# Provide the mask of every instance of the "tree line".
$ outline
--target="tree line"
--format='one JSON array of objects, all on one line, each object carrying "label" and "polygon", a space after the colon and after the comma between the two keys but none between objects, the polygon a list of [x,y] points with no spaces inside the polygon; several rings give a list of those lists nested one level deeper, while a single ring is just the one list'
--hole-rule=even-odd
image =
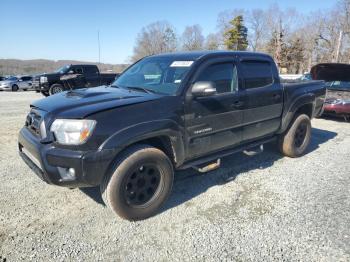
[{"label": "tree line", "polygon": [[101,63],[88,62],[72,60],[58,60],[58,61],[43,59],[28,60],[10,59],[0,59],[0,76],[13,75],[29,75],[43,73],[47,73],[52,72],[65,65],[70,64],[96,64],[101,72],[113,71],[114,72],[121,72],[129,65],[125,64],[117,64],[117,65]]},{"label": "tree line", "polygon": [[204,36],[202,28],[199,24],[187,26],[182,33],[178,34],[174,26],[166,21],[157,21],[142,28],[137,37],[131,61],[136,61],[145,56],[161,53],[176,51],[209,50],[246,50],[264,52],[271,55],[283,73],[302,73],[310,70],[312,65],[324,62],[333,62],[350,63],[350,0],[339,0],[331,9],[320,10],[303,15],[292,8],[283,10],[276,4],[266,9],[257,9],[247,10],[237,9],[224,11],[218,14],[216,31]]}]

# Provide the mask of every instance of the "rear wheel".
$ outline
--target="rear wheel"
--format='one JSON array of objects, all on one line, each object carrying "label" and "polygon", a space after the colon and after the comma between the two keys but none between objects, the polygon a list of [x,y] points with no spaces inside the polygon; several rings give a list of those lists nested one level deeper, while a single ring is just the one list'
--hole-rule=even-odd
[{"label": "rear wheel", "polygon": [[14,84],[12,87],[12,91],[15,92],[19,90],[19,89],[18,85]]},{"label": "rear wheel", "polygon": [[49,90],[49,94],[52,95],[59,93],[64,91],[63,86],[60,84],[53,84],[50,88]]},{"label": "rear wheel", "polygon": [[105,203],[118,215],[128,220],[139,220],[147,218],[157,213],[159,209],[166,201],[171,191],[173,180],[173,168],[171,162],[164,152],[156,148],[145,145],[137,145],[128,149],[117,159],[115,167],[111,174],[105,177],[104,181],[101,185],[101,193]]},{"label": "rear wheel", "polygon": [[279,141],[280,151],[285,155],[291,157],[298,157],[304,154],[310,142],[311,136],[311,122],[309,117],[305,114],[301,114],[296,117],[293,123],[285,134],[281,136]]}]

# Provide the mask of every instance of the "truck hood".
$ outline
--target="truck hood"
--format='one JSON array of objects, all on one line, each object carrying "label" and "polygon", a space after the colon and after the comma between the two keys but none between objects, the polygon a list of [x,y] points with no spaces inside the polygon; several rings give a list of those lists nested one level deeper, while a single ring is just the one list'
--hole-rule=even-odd
[{"label": "truck hood", "polygon": [[2,80],[4,81],[0,81],[0,85],[8,85],[13,83],[17,81],[11,80]]},{"label": "truck hood", "polygon": [[327,82],[336,81],[350,81],[350,64],[332,63],[321,63],[323,64],[318,64],[312,67],[310,72],[313,80],[323,80]]},{"label": "truck hood", "polygon": [[56,118],[56,117],[65,118],[84,118],[90,115],[103,111],[132,104],[141,103],[159,98],[159,95],[146,93],[124,89],[105,86],[100,86],[102,87],[77,89],[73,91],[63,92],[34,102],[31,107],[45,111]]}]

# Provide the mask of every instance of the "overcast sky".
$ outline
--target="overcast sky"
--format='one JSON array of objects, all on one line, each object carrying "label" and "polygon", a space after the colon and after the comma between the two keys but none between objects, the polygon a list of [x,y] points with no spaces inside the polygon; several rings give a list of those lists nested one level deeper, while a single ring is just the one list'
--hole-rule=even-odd
[{"label": "overcast sky", "polygon": [[0,58],[36,59],[41,58],[57,60],[63,59],[89,61],[98,61],[97,32],[100,31],[101,53],[101,62],[110,63],[125,63],[132,54],[136,36],[142,27],[157,20],[167,20],[177,29],[177,33],[181,33],[186,25],[201,24],[204,35],[216,31],[217,15],[222,11],[238,8],[246,9],[259,8],[267,8],[272,4],[277,2],[282,9],[290,7],[294,7],[297,11],[305,13],[331,7],[335,4],[337,0],[282,0],[278,1],[260,0],[181,0],[169,1],[159,0],[131,1],[85,0],[65,1],[67,0],[53,1],[27,0],[0,0],[1,17],[0,22]]}]

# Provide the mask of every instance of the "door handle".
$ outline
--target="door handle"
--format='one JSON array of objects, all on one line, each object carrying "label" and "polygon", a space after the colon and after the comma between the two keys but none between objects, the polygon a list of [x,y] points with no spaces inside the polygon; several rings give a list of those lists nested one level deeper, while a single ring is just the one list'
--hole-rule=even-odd
[{"label": "door handle", "polygon": [[274,94],[273,97],[274,100],[279,100],[281,97],[282,96],[278,94]]},{"label": "door handle", "polygon": [[236,101],[230,105],[232,106],[230,107],[237,108],[241,108],[244,104],[244,102],[242,101]]}]

